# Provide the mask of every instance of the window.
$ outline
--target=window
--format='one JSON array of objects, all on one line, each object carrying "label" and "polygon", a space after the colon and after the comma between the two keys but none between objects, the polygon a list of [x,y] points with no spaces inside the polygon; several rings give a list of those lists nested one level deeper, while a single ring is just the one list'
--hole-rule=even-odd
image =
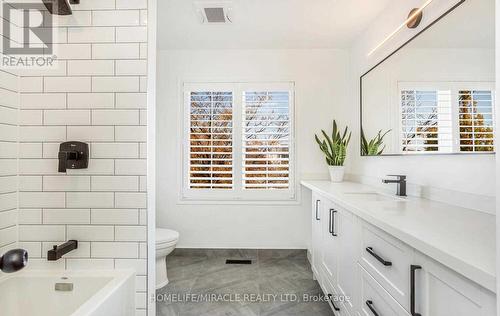
[{"label": "window", "polygon": [[400,83],[400,114],[401,131],[400,137],[401,151],[405,153],[431,152],[442,153],[469,152],[494,152],[494,103],[493,99],[494,91],[491,84],[439,82],[441,83]]},{"label": "window", "polygon": [[295,198],[293,175],[293,83],[263,83],[259,84],[241,83],[185,83],[184,88],[185,103],[184,146],[183,170],[184,174],[183,198],[198,200],[289,200]]}]

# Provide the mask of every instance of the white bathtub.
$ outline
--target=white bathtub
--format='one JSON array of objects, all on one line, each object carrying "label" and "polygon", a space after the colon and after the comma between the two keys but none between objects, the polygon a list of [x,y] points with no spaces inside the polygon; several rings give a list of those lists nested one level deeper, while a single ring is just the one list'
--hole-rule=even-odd
[{"label": "white bathtub", "polygon": [[[126,270],[104,271],[23,271],[10,275],[5,275],[0,278],[0,315],[13,316],[29,315],[44,316],[132,316],[135,312],[135,275],[133,271]],[[73,283],[73,291],[55,291],[55,283]]]}]

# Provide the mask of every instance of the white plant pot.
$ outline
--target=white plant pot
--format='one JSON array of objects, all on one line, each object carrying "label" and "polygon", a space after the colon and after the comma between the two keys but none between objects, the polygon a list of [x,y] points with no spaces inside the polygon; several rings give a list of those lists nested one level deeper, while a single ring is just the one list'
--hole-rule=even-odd
[{"label": "white plant pot", "polygon": [[345,168],[344,166],[328,166],[329,170],[331,182],[342,182],[344,178]]}]

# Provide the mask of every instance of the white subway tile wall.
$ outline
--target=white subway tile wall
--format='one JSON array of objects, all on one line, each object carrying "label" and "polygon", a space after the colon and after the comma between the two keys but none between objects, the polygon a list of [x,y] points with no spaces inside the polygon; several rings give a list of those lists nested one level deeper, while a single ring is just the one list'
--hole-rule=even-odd
[{"label": "white subway tile wall", "polygon": [[[17,167],[18,147],[18,139],[19,107],[20,102],[19,95],[19,73],[11,70],[0,68],[0,256],[9,250],[18,246],[18,171]],[[30,123],[36,121],[36,114],[32,113],[27,117],[22,118]],[[0,36],[7,38],[3,26],[0,30]],[[0,12],[0,18],[3,20],[2,12]],[[12,36],[9,40],[16,40]]]},{"label": "white subway tile wall", "polygon": [[[21,93],[20,97],[19,158],[19,244],[30,250],[31,265],[40,268],[93,269],[110,269],[131,268],[137,272],[137,315],[144,315],[146,304],[146,251],[147,247],[146,192],[146,121],[147,29],[147,0],[86,0],[77,5],[73,5],[74,13],[71,17],[58,16],[54,18],[59,35],[55,51],[58,58],[57,68],[49,71],[23,71],[20,80]],[[15,175],[12,163],[16,158],[16,147],[9,143],[17,133],[8,129],[17,122],[15,101],[9,101],[9,105],[0,107],[0,119],[8,137],[0,142],[1,158],[0,179],[0,201],[2,208],[0,223],[10,221],[11,225],[0,230],[0,243],[12,243],[17,239],[16,217],[8,213],[16,210],[15,189],[9,189]],[[90,144],[89,169],[68,170],[67,174],[57,173],[59,144],[65,141],[84,141]],[[79,239],[79,249],[63,257],[62,261],[46,262],[46,251],[53,245],[69,239]],[[0,93],[11,93],[13,87],[2,89],[0,77]]]}]

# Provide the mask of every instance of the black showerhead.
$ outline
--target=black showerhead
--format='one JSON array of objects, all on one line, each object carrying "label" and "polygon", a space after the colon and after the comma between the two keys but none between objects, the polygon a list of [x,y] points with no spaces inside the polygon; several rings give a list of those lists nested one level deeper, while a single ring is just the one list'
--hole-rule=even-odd
[{"label": "black showerhead", "polygon": [[51,14],[60,15],[70,15],[72,14],[72,10],[70,4],[76,4],[80,3],[80,0],[43,0],[43,2],[48,10]]},{"label": "black showerhead", "polygon": [[27,265],[28,257],[28,252],[23,249],[14,249],[5,253],[4,255],[0,257],[0,270],[6,273],[10,273],[18,271],[22,269]]}]

